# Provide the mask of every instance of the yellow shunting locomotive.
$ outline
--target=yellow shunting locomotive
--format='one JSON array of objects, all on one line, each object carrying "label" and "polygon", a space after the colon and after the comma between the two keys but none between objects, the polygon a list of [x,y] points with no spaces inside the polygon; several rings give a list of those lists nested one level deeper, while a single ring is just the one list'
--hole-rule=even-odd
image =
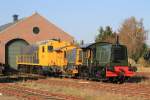
[{"label": "yellow shunting locomotive", "polygon": [[46,74],[58,76],[63,75],[67,75],[74,76],[78,75],[78,68],[82,63],[82,51],[77,45],[63,41],[57,40],[45,40],[47,41],[42,41],[33,45],[28,46],[28,47],[21,50],[21,55],[18,55],[17,58],[16,62],[18,66],[18,70],[21,72],[29,73],[42,74]]}]

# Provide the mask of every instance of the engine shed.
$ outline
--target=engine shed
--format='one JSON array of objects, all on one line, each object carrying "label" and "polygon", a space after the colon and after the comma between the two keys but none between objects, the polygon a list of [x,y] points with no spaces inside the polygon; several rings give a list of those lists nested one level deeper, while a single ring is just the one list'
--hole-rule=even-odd
[{"label": "engine shed", "polygon": [[73,42],[74,40],[74,38],[70,35],[59,28],[55,25],[50,22],[38,13],[34,13],[34,14],[28,17],[19,19],[18,16],[19,15],[13,15],[13,21],[11,22],[0,26],[0,62],[1,64],[5,64],[8,67],[13,69],[17,69],[16,60],[16,56],[20,54],[20,50],[31,44],[33,44],[39,41],[41,41],[51,39],[59,39],[68,42]]}]

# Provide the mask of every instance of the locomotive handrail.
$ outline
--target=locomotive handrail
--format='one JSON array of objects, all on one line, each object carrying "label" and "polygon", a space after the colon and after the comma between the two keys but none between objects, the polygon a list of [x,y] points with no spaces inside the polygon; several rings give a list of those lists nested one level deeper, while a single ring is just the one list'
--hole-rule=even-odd
[{"label": "locomotive handrail", "polygon": [[19,63],[34,63],[34,55],[18,55],[16,59],[18,60],[16,60],[18,64]]}]

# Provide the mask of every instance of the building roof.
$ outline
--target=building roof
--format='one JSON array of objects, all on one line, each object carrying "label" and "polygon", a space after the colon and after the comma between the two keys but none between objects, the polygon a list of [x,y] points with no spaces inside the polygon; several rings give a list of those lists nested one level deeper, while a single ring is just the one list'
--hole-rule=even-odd
[{"label": "building roof", "polygon": [[0,28],[0,32],[4,30],[10,26],[14,24],[15,23],[6,23],[8,24],[1,25]]},{"label": "building roof", "polygon": [[54,24],[49,21],[42,16],[38,13],[37,12],[32,15],[31,16],[19,19],[17,21],[13,21],[6,24],[0,26],[0,33],[1,33],[8,28],[12,26],[13,26],[21,21],[28,19],[33,16],[37,15],[43,18],[49,22],[49,24],[51,24],[55,29],[56,30],[57,30],[61,33],[65,34],[74,39],[74,37],[70,35],[66,32],[65,32]]},{"label": "building roof", "polygon": [[22,20],[23,20],[23,18],[21,19],[17,20],[19,21],[10,22],[6,24],[0,26],[0,32],[1,32],[11,26],[21,21]]}]

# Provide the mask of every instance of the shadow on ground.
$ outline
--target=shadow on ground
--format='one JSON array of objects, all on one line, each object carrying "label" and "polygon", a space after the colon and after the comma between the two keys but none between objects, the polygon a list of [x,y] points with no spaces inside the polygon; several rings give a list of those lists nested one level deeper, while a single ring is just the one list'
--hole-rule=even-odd
[{"label": "shadow on ground", "polygon": [[139,82],[150,80],[150,78],[145,76],[135,76],[131,78],[126,82],[131,83],[141,83]]},{"label": "shadow on ground", "polygon": [[35,80],[47,78],[45,76],[39,75],[21,73],[17,70],[7,66],[5,66],[6,68],[5,69],[0,76],[0,83],[11,83],[24,81],[31,80]]},{"label": "shadow on ground", "polygon": [[109,83],[117,84],[120,83],[118,84],[129,83],[140,83],[144,81],[150,81],[150,77],[141,75],[138,75],[134,76],[130,78],[125,80],[126,81],[116,80],[105,80],[102,82]]},{"label": "shadow on ground", "polygon": [[31,80],[36,80],[45,78],[45,77],[31,76],[17,76],[13,75],[11,76],[0,76],[0,83],[11,83],[24,81]]}]

